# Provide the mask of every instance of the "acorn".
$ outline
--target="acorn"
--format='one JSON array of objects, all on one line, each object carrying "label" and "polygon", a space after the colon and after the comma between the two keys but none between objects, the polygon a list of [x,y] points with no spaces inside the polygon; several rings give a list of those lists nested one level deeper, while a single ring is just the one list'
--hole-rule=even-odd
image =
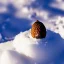
[{"label": "acorn", "polygon": [[45,38],[46,36],[46,28],[43,23],[37,20],[32,26],[31,31],[31,35],[33,38],[42,39],[40,38]]}]

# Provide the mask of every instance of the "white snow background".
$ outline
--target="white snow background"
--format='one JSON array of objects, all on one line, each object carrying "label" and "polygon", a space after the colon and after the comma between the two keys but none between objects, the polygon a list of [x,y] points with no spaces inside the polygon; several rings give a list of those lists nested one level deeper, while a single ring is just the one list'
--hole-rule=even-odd
[{"label": "white snow background", "polygon": [[[0,0],[0,27],[1,25],[0,29],[2,28],[3,31],[1,32],[0,36],[0,40],[6,39],[8,40],[13,39],[15,39],[7,42],[0,43],[0,64],[64,64],[64,1],[62,0],[51,0],[53,1],[49,0]],[[45,27],[46,25],[47,33],[46,38],[37,40],[37,39],[32,38],[30,34],[30,30],[32,25],[37,19],[44,23]],[[3,36],[2,32],[3,32],[5,36],[5,38],[3,38]],[[3,24],[1,27],[2,22]]]}]

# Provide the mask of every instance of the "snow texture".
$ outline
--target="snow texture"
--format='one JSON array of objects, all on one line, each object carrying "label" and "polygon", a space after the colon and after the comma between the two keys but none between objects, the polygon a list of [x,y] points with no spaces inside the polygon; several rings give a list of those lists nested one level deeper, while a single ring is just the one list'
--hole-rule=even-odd
[{"label": "snow texture", "polygon": [[[16,36],[13,42],[13,45],[17,52],[20,52],[18,53],[23,54],[30,57],[38,63],[40,63],[38,64],[42,63],[40,64],[45,63],[52,60],[53,59],[60,53],[61,53],[62,49],[63,51],[63,47],[64,43],[63,45],[64,40],[60,37],[60,35],[51,31],[47,30],[47,34],[46,38],[42,39],[38,39],[34,38],[31,37],[30,30],[27,31],[23,32],[22,32]],[[58,40],[59,40],[59,41],[58,42]]]},{"label": "snow texture", "polygon": [[[9,38],[10,36],[10,38],[15,37],[13,36],[19,33],[19,31],[23,31],[24,30],[25,32],[27,26],[29,28],[31,27],[27,25],[29,24],[30,26],[32,23],[33,22],[37,20],[37,19],[44,23],[47,29],[54,31],[57,33],[59,33],[61,36],[62,37],[64,38],[64,33],[60,33],[64,31],[63,25],[64,25],[64,24],[63,24],[60,23],[58,24],[56,25],[57,20],[58,22],[62,20],[58,20],[60,15],[61,18],[64,18],[59,14],[64,14],[64,13],[61,12],[64,11],[64,1],[62,0],[55,0],[53,3],[53,1],[47,5],[46,2],[49,2],[45,0],[39,1],[41,0],[0,0],[0,15],[1,13],[0,18],[1,21],[0,22],[2,25],[2,21],[4,24],[0,27],[1,31],[2,33],[3,31],[3,36],[1,33],[1,37],[6,37],[1,39],[6,40],[5,38]],[[45,9],[49,8],[48,9],[52,10],[51,11],[43,9],[41,8],[44,8],[44,1],[45,3],[45,5],[49,6]],[[26,19],[30,20],[30,22],[28,21],[27,23],[24,21],[27,21]],[[18,31],[18,33],[14,33],[16,32]],[[23,26],[20,25],[23,24]],[[14,28],[15,28],[15,29],[11,29]],[[14,30],[16,29],[17,31]],[[42,1],[42,5],[41,3]],[[64,21],[63,19],[62,21]],[[61,25],[58,25],[60,24],[61,24]],[[24,27],[25,25],[26,27]],[[59,29],[57,28],[59,27]],[[12,31],[13,33],[11,33]],[[51,9],[50,8],[51,6]],[[58,10],[59,9],[61,10]],[[23,19],[25,20],[22,20]],[[63,27],[61,27],[60,27],[61,26]]]},{"label": "snow texture", "polygon": [[7,51],[6,51],[2,54],[1,59],[1,64],[35,64],[34,61],[33,61],[28,57],[22,54],[21,55],[15,51],[9,50]]},{"label": "snow texture", "polygon": [[[35,61],[35,64],[64,64],[64,37],[64,17],[63,17],[64,15],[64,0],[55,0],[55,1],[51,3],[47,3],[52,0],[50,0],[46,1],[48,0],[0,0],[0,15],[1,13],[0,18],[0,24],[1,24],[3,25],[0,28],[1,30],[2,28],[2,33],[4,30],[4,34],[13,35],[11,32],[12,32],[15,30],[11,28],[19,29],[21,31],[26,30],[27,27],[30,28],[28,25],[30,25],[37,19],[44,23],[47,29],[48,29],[47,32],[46,38],[42,39],[38,39],[32,38],[30,34],[30,30],[28,30],[24,32],[22,32],[17,35],[16,36],[14,40],[13,41],[5,42],[0,44],[0,58],[1,56],[0,61],[1,61],[0,64],[34,64]],[[0,40],[3,39],[2,34],[0,36]],[[8,21],[8,23],[6,23],[6,22],[2,24],[4,21]],[[8,29],[9,31],[9,32],[5,30]],[[8,5],[10,5],[11,3],[12,7]],[[35,4],[35,5],[32,4],[36,3]],[[30,22],[28,21],[29,19],[30,21]],[[44,9],[45,7],[45,11]],[[63,16],[61,16],[62,14]]]},{"label": "snow texture", "polygon": [[51,7],[52,7],[63,10],[64,12],[64,6],[63,8],[64,4],[64,0],[55,0],[55,2],[51,3]]},{"label": "snow texture", "polygon": [[1,60],[0,64],[47,64],[51,62],[52,64],[52,60],[57,58],[59,54],[63,51],[64,47],[64,39],[61,38],[59,34],[56,33],[49,30],[47,30],[47,33],[46,38],[42,39],[40,39],[32,38],[30,32],[31,29],[24,32],[21,32],[17,35],[16,36],[13,41],[11,41],[4,43],[0,44],[1,47],[0,48],[1,51],[0,56],[1,57],[0,60]]}]

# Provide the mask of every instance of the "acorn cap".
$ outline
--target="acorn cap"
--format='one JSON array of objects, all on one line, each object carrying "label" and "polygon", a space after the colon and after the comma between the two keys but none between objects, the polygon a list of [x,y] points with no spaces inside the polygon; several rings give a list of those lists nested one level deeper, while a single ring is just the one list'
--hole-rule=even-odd
[{"label": "acorn cap", "polygon": [[43,23],[37,20],[32,26],[31,31],[31,35],[33,38],[42,39],[40,38],[45,38],[46,36],[46,29]]}]

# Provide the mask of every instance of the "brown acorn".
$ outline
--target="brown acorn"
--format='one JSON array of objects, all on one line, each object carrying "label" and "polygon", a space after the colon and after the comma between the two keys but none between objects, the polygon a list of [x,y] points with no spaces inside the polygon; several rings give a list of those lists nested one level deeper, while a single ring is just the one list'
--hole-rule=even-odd
[{"label": "brown acorn", "polygon": [[37,20],[32,26],[31,31],[31,35],[33,38],[42,39],[40,38],[45,38],[46,36],[46,29],[43,23]]}]

